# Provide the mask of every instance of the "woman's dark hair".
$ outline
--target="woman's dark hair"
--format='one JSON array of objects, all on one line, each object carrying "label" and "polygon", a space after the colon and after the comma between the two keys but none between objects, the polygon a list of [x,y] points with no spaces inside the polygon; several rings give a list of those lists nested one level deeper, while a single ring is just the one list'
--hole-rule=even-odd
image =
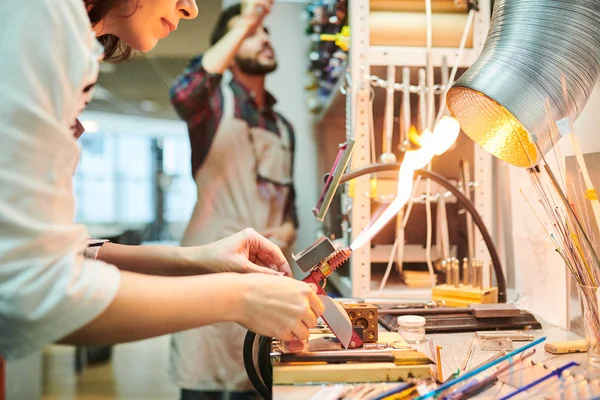
[{"label": "woman's dark hair", "polygon": [[[104,46],[104,60],[115,62],[118,62],[131,59],[134,54],[134,50],[123,42],[116,36],[111,34],[108,34],[97,37],[98,41]],[[92,25],[93,26],[103,20],[110,11],[116,8],[119,8],[126,4],[132,0],[84,0],[84,2],[88,11],[88,16]],[[124,17],[128,17],[126,14]],[[134,10],[138,7],[136,6]]]},{"label": "woman's dark hair", "polygon": [[241,4],[235,4],[230,6],[222,11],[213,30],[210,38],[211,46],[215,44],[224,37],[227,33],[229,29],[228,25],[231,20],[235,17],[241,15]]}]

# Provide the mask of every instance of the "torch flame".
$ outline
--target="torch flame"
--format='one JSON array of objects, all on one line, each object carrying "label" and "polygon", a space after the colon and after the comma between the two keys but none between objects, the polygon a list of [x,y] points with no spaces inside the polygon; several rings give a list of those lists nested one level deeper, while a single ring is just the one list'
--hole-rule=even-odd
[{"label": "torch flame", "polygon": [[426,129],[420,137],[420,148],[416,150],[407,151],[400,167],[398,179],[398,189],[397,194],[392,202],[372,225],[365,229],[349,247],[353,250],[359,248],[372,239],[404,206],[410,198],[413,188],[414,174],[416,170],[423,168],[437,155],[441,155],[449,149],[457,139],[460,129],[458,121],[451,117],[444,116],[436,125],[433,134]]}]

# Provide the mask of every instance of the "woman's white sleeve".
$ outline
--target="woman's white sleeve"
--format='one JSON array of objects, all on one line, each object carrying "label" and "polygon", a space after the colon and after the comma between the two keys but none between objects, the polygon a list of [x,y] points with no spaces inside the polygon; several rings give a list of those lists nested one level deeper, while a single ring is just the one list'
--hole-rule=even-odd
[{"label": "woman's white sleeve", "polygon": [[116,267],[97,261],[85,260],[83,256],[88,237],[85,227],[74,224],[75,203],[72,187],[72,175],[77,164],[80,150],[70,130],[97,75],[97,43],[93,37],[82,0],[62,0],[59,5],[53,0],[23,0],[4,2],[0,5],[0,354],[8,360],[22,357],[80,328],[98,316],[112,301],[119,287],[120,275]]}]

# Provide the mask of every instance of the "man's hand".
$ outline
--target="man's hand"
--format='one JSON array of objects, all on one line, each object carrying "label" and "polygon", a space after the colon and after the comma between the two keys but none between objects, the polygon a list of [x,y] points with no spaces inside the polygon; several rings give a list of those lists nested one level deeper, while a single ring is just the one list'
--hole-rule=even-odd
[{"label": "man's hand", "polygon": [[242,302],[236,322],[251,330],[264,336],[274,337],[282,340],[305,339],[309,337],[309,329],[315,326],[318,318],[324,312],[324,305],[307,283],[286,277],[270,276],[262,274],[249,274],[241,276],[245,289],[241,291],[242,297]]},{"label": "man's hand", "polygon": [[240,20],[248,26],[249,30],[248,32],[249,36],[253,35],[256,28],[261,25],[264,19],[270,12],[273,5],[273,0],[244,0],[241,4],[241,16]]},{"label": "man's hand", "polygon": [[296,230],[292,222],[287,222],[279,226],[268,228],[260,232],[265,237],[270,240],[282,249],[288,249],[292,247],[296,239]]},{"label": "man's hand", "polygon": [[223,74],[226,69],[230,67],[241,44],[247,38],[253,36],[271,10],[273,4],[273,0],[244,0],[242,3],[241,15],[234,18],[228,28],[227,34],[205,52],[202,61],[202,65],[207,72],[214,74]]},{"label": "man's hand", "polygon": [[292,275],[290,267],[281,251],[276,245],[265,238],[252,229],[248,228],[241,232],[204,246],[182,248],[189,263],[200,265],[212,273],[228,272],[245,273],[263,273],[275,275]]}]

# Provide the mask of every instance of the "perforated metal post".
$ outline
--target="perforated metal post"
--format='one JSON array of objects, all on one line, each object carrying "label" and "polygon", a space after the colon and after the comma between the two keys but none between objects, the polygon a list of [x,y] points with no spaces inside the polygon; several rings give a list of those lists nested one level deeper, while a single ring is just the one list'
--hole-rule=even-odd
[{"label": "perforated metal post", "polygon": [[[492,165],[492,156],[478,145],[474,144],[475,148],[474,153],[474,182],[481,182],[474,190],[473,202],[488,229],[492,232],[493,216],[493,209],[492,204],[493,198]],[[483,262],[482,274],[483,284],[484,288],[488,288],[490,280],[491,272],[489,267],[491,259],[482,236],[479,230],[475,229],[474,253],[476,259]]]},{"label": "perforated metal post", "polygon": [[[349,4],[351,35],[350,59],[352,88],[352,106],[351,110],[352,132],[357,142],[351,162],[352,170],[369,164],[370,160],[369,113],[370,85],[369,81],[370,69],[367,56],[369,48],[369,0],[351,0]],[[370,197],[364,194],[370,192],[369,175],[355,179],[354,194],[352,204],[351,227],[351,234],[352,242],[369,224],[371,208]],[[351,268],[352,296],[359,297],[369,294],[371,275],[370,244],[368,243],[360,248],[355,250],[351,259]]]},{"label": "perforated metal post", "polygon": [[[349,6],[351,37],[350,59],[352,90],[352,101],[347,113],[353,136],[357,142],[351,162],[351,169],[367,165],[370,159],[369,116],[370,78],[370,65],[385,66],[392,65],[402,67],[416,66],[423,67],[426,62],[426,48],[394,46],[369,46],[369,0],[351,0]],[[483,183],[476,187],[474,195],[475,205],[486,224],[491,230],[492,218],[492,189],[491,156],[474,143],[474,181]],[[351,228],[351,243],[369,223],[371,212],[371,200],[366,194],[370,193],[369,176],[364,176],[355,180],[354,195],[350,216]],[[371,254],[369,242],[354,252],[351,261],[351,295],[358,297],[374,296],[374,292],[370,291],[371,277]],[[465,49],[459,65],[465,67],[471,65],[481,52],[489,27],[491,12],[490,0],[479,0],[479,11],[475,15],[473,26],[473,49]],[[457,48],[433,48],[432,66],[442,66],[444,56],[449,65],[453,65],[457,55]],[[482,237],[477,232],[475,243],[476,258],[485,262],[484,275],[484,282],[489,283],[489,271],[487,267],[490,259]]]}]

